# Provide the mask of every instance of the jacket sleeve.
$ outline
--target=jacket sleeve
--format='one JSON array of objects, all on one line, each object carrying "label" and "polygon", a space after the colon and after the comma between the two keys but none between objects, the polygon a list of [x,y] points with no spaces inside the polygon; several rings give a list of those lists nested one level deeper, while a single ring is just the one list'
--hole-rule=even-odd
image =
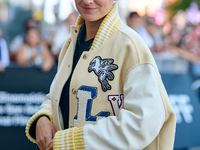
[{"label": "jacket sleeve", "polygon": [[55,135],[54,140],[54,149],[57,150],[62,148],[67,149],[77,149],[75,150],[84,149],[90,150],[115,149],[124,149],[137,150],[142,149],[149,145],[157,136],[162,126],[165,121],[165,111],[161,96],[162,95],[159,90],[158,82],[158,74],[153,66],[149,64],[145,64],[137,67],[133,69],[128,73],[124,87],[124,108],[120,110],[119,116],[111,116],[98,120],[95,125],[89,124],[82,127],[76,127],[65,130],[58,131]]},{"label": "jacket sleeve", "polygon": [[26,135],[30,141],[33,141],[31,142],[36,143],[35,128],[36,123],[38,119],[42,116],[44,116],[48,117],[51,121],[52,123],[52,117],[51,106],[51,102],[49,96],[49,94],[47,94],[41,106],[40,107],[38,112],[31,117],[27,124],[26,129]]}]

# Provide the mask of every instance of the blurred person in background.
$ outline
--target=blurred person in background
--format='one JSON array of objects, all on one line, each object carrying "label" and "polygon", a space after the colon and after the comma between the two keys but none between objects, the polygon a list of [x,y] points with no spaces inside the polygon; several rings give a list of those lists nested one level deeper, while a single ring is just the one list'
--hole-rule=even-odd
[{"label": "blurred person in background", "polygon": [[153,40],[154,44],[153,47],[150,48],[151,52],[161,52],[162,46],[163,48],[162,32],[162,31],[159,26],[155,23],[155,19],[154,17],[146,16],[145,19],[145,27],[147,31]]},{"label": "blurred person in background", "polygon": [[200,49],[199,44],[198,37],[195,32],[195,31],[193,32],[192,28],[186,29],[186,33],[184,33],[184,31],[180,29],[175,25],[173,25],[173,26],[170,33],[171,41],[172,48],[177,51],[178,55],[183,58],[184,58],[193,64],[196,64],[200,59],[199,55],[200,53]]},{"label": "blurred person in background", "polygon": [[17,54],[16,60],[19,65],[24,67],[33,66],[37,67],[42,69],[42,71],[49,71],[52,67],[54,64],[54,60],[48,48],[45,43],[41,40],[39,32],[36,28],[33,27],[28,29],[26,34],[25,37],[25,41],[21,46]]},{"label": "blurred person in background", "polygon": [[65,20],[59,24],[57,26],[55,34],[53,40],[52,44],[51,51],[57,61],[58,57],[58,56],[62,47],[64,43],[68,38],[70,35],[70,27],[71,25],[75,25],[77,17],[78,17],[77,12],[75,12],[75,11],[71,13],[66,20]]},{"label": "blurred person in background", "polygon": [[0,72],[6,71],[5,70],[5,68],[9,66],[10,63],[9,52],[6,40],[2,37],[2,31],[0,27]]},{"label": "blurred person in background", "polygon": [[187,51],[193,54],[196,61],[195,60],[191,66],[191,71],[194,78],[195,79],[199,79],[200,77],[200,37],[197,33],[198,26],[192,25],[193,24],[188,24],[186,27],[186,33],[184,37],[183,38],[183,44],[182,44],[185,49],[187,49]]},{"label": "blurred person in background", "polygon": [[20,47],[24,42],[24,37],[26,33],[29,29],[30,28],[37,28],[39,31],[39,25],[37,21],[31,17],[28,17],[28,18],[24,20],[23,28],[24,32],[24,33],[18,35],[11,41],[9,51],[10,51],[9,55],[10,53],[10,57],[11,61],[15,62],[16,60],[16,56],[20,48]]},{"label": "blurred person in background", "polygon": [[194,54],[200,56],[200,47],[199,43],[200,45],[199,37],[196,30],[197,28],[196,26],[189,24],[186,27],[186,33],[183,38],[183,41],[181,46]]},{"label": "blurred person in background", "polygon": [[195,55],[193,53],[183,46],[183,31],[177,27],[178,26],[174,23],[171,23],[171,25],[172,25],[169,33],[165,35],[163,35],[163,45],[161,53],[162,52],[163,52],[169,55],[173,56],[177,56],[183,58],[192,63],[196,63],[198,61],[198,57]]},{"label": "blurred person in background", "polygon": [[172,50],[171,45],[171,39],[170,35],[166,34],[168,35],[164,35],[162,36],[163,44],[162,51],[160,52],[165,53],[174,53],[170,50]]},{"label": "blurred person in background", "polygon": [[154,49],[155,43],[154,45],[154,40],[151,35],[150,35],[145,27],[145,20],[143,20],[141,16],[136,12],[130,12],[130,13],[127,18],[126,21],[127,21],[127,25],[131,28],[135,30],[143,39],[147,45],[150,49],[151,51],[155,51]]}]

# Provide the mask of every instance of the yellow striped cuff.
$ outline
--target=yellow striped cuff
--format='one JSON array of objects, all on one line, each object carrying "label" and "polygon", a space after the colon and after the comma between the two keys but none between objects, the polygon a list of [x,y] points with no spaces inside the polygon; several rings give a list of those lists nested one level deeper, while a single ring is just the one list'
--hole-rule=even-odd
[{"label": "yellow striped cuff", "polygon": [[26,135],[30,141],[33,141],[31,142],[36,143],[36,139],[35,139],[30,135],[30,131],[29,133],[31,127],[35,120],[37,120],[40,116],[45,115],[49,117],[51,122],[53,122],[52,117],[50,114],[42,112],[38,113],[37,113],[31,117],[27,124],[26,129]]},{"label": "yellow striped cuff", "polygon": [[83,150],[85,149],[84,145],[83,134],[83,128],[85,127],[73,127],[75,128],[71,128],[66,130],[62,130],[57,132],[54,137],[54,142],[53,146],[54,145],[53,149],[56,150],[68,149],[71,150]]}]

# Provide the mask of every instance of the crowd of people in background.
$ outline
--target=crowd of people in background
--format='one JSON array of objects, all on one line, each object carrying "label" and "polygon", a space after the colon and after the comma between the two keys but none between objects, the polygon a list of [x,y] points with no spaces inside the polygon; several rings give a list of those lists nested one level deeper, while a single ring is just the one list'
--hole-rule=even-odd
[{"label": "crowd of people in background", "polygon": [[183,28],[179,27],[178,22],[180,20],[173,19],[168,23],[162,26],[158,26],[155,22],[154,18],[146,15],[142,17],[136,12],[131,12],[127,18],[127,22],[128,26],[132,28],[142,37],[153,54],[156,54],[161,53],[169,57],[174,57],[181,58],[189,62],[189,67],[188,69],[191,73],[195,80],[196,79],[200,77],[200,25],[186,24]]},{"label": "crowd of people in background", "polygon": [[169,26],[167,31],[164,32],[163,26],[160,26],[156,25],[155,20],[153,17],[145,16],[143,18],[136,12],[131,12],[129,16],[127,18],[127,24],[132,28],[143,38],[147,45],[150,49],[152,53],[168,53],[184,58],[190,62],[193,63],[198,63],[200,59],[200,36],[199,29],[200,31],[200,26],[196,26],[188,24],[182,29],[179,28],[176,22],[177,21],[171,21],[170,26]]},{"label": "crowd of people in background", "polygon": [[[16,63],[18,66],[25,67],[33,66],[41,68],[42,71],[49,71],[56,63],[58,59],[59,53],[64,43],[67,39],[70,34],[70,26],[75,24],[78,16],[77,12],[72,12],[66,20],[62,21],[58,21],[55,27],[55,31],[53,35],[47,39],[41,35],[41,26],[37,21],[32,18],[28,18],[25,22],[24,27],[24,34],[16,36],[8,46],[5,40],[1,34],[0,30],[0,71],[5,71],[5,68],[9,66],[9,63]],[[155,21],[153,17],[147,15],[141,16],[136,12],[130,12],[126,19],[126,22],[128,26],[136,31],[143,39],[153,54],[156,53],[161,53],[182,58],[186,60],[191,64],[192,68],[192,72],[196,77],[200,77],[200,25],[187,24],[184,28],[180,28],[177,24],[177,20],[172,19],[168,26],[158,26]]]}]

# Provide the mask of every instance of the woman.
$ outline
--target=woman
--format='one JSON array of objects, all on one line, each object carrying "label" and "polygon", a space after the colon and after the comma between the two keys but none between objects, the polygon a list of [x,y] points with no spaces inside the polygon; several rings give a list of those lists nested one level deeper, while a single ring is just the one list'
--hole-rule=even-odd
[{"label": "woman", "polygon": [[17,54],[17,63],[21,66],[27,67],[28,66],[35,66],[42,69],[42,71],[49,71],[52,67],[54,65],[54,61],[52,56],[49,50],[46,45],[42,42],[38,31],[37,29],[33,27],[28,29],[25,37],[25,41],[23,45],[20,48]]},{"label": "woman", "polygon": [[155,63],[150,51],[139,36],[131,29],[123,24],[118,14],[118,10],[115,0],[75,0],[76,6],[81,15],[78,18],[77,25],[71,27],[71,36],[68,41],[64,45],[59,57],[58,71],[51,86],[50,92],[46,97],[38,112],[30,120],[27,125],[26,130],[27,135],[30,140],[37,143],[40,149],[89,149],[93,150],[100,149],[124,149],[150,149],[154,150],[159,149],[173,149],[174,136],[175,130],[175,116],[163,85]]}]

